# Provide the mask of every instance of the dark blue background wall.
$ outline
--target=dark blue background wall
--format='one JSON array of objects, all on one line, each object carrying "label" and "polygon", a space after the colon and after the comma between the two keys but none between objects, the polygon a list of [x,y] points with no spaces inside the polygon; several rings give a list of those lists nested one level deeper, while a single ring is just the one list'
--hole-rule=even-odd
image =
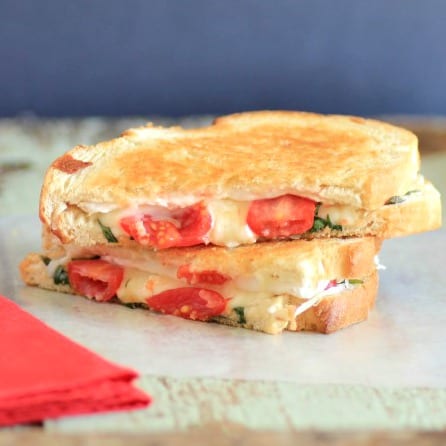
[{"label": "dark blue background wall", "polygon": [[120,0],[0,0],[0,116],[14,115],[29,111],[42,115],[92,115],[225,113],[236,110],[259,108],[291,108],[330,112],[344,112],[361,114],[402,113],[446,114],[446,2],[442,0],[218,0]]}]

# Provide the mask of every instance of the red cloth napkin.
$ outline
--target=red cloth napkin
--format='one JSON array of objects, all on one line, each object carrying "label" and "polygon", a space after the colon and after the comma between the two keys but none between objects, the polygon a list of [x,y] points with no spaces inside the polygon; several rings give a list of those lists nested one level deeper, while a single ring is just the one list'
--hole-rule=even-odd
[{"label": "red cloth napkin", "polygon": [[34,422],[66,415],[91,413],[103,411],[141,408],[150,404],[150,397],[134,387],[131,382],[137,375],[133,370],[112,364],[53,330],[9,300],[0,295],[0,426],[29,422]]}]

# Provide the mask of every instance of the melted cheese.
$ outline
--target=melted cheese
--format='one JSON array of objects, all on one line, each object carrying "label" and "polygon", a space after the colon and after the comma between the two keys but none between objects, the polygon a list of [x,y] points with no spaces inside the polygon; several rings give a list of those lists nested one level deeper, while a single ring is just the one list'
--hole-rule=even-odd
[{"label": "melted cheese", "polygon": [[123,302],[128,303],[146,303],[147,298],[165,291],[186,286],[183,282],[163,276],[152,274],[132,268],[126,268],[124,271],[124,276],[120,286],[116,293],[118,298]]},{"label": "melted cheese", "polygon": [[375,255],[374,260],[375,266],[377,270],[385,270],[387,269],[385,265],[381,264],[378,255]]},{"label": "melted cheese", "polygon": [[[258,237],[247,224],[247,214],[251,201],[221,200],[211,200],[205,203],[211,217],[212,225],[210,230],[204,238],[204,242],[220,246],[233,247],[243,244],[250,244],[255,243]],[[110,212],[101,212],[111,208],[107,206],[100,206],[96,208],[90,204],[87,208],[91,210],[96,209],[96,216],[102,223],[110,228],[115,236],[128,236],[121,227],[120,220],[127,216],[136,216],[149,215],[156,220],[170,220],[174,225],[179,223],[171,218],[171,211],[166,207],[154,205],[142,205],[128,208],[124,210],[114,210]],[[321,205],[318,215],[326,220],[328,214],[333,224],[340,224],[345,227],[355,227],[362,223],[367,215],[365,211],[345,205]]]},{"label": "melted cheese", "polygon": [[[336,294],[349,287],[348,281],[325,290],[328,281],[321,281],[316,289],[308,290],[308,300],[299,306],[289,304],[287,294],[276,294],[270,290],[260,291],[248,291],[238,288],[234,280],[221,285],[204,285],[205,288],[215,290],[228,300],[224,316],[239,322],[237,314],[233,309],[242,307],[246,323],[256,329],[270,333],[277,333],[285,329],[297,316],[316,304],[325,296]],[[117,292],[117,296],[123,303],[146,303],[146,299],[161,292],[188,286],[185,282],[132,268],[125,268],[123,280]],[[304,297],[300,294],[295,297]]]},{"label": "melted cheese", "polygon": [[[205,204],[211,216],[212,225],[210,230],[205,237],[205,243],[230,247],[234,247],[243,244],[251,244],[256,242],[257,238],[246,223],[248,209],[251,202],[239,202],[231,200],[211,200]],[[103,225],[110,227],[115,236],[127,236],[120,224],[121,219],[128,216],[136,216],[149,215],[156,220],[166,220],[170,221],[174,224],[179,224],[175,220],[171,218],[171,212],[168,208],[160,206],[143,206],[134,207],[123,210],[101,213],[101,207],[97,208],[97,217]],[[88,209],[95,209],[89,205]]]},{"label": "melted cheese", "polygon": [[[287,302],[286,296],[282,295],[276,296],[269,292],[248,292],[237,289],[232,282],[219,287],[211,286],[205,288],[217,290],[223,296],[229,299],[223,316],[235,319],[233,309],[239,307],[243,307],[245,321],[256,329],[270,333],[277,333],[286,328],[293,314]],[[125,303],[146,303],[147,298],[165,291],[188,286],[183,282],[179,280],[152,274],[132,268],[126,268],[123,280],[117,292],[118,299]]]},{"label": "melted cheese", "polygon": [[251,244],[256,242],[257,236],[249,227],[246,222],[250,202],[238,202],[231,200],[214,200],[206,204],[212,219],[212,227],[206,238],[208,242],[217,245],[223,245],[229,247],[234,247],[243,244]]},{"label": "melted cheese", "polygon": [[365,211],[360,209],[345,205],[321,205],[318,212],[318,216],[325,219],[329,216],[332,223],[335,224],[339,224],[345,227],[353,227],[358,225],[365,216]]},{"label": "melted cheese", "polygon": [[352,289],[357,285],[350,284],[348,280],[343,280],[342,283],[339,283],[335,286],[320,291],[316,293],[310,298],[305,302],[298,306],[294,310],[294,318],[303,313],[313,306],[316,306],[325,297],[338,294],[346,289]]},{"label": "melted cheese", "polygon": [[[255,329],[269,333],[278,333],[284,330],[288,325],[292,317],[291,305],[289,305],[287,297],[283,295],[273,295],[270,293],[249,293],[238,290],[228,304],[229,310],[239,307],[243,307],[244,316],[247,323]],[[238,322],[238,317],[234,318],[230,312],[226,311],[228,316]]]}]

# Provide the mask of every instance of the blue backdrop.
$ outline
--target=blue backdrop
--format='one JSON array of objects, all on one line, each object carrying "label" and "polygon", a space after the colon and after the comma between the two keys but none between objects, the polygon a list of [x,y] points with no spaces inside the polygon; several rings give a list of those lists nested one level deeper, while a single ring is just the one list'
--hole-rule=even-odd
[{"label": "blue backdrop", "polygon": [[446,114],[446,2],[442,0],[294,0],[120,0],[0,0],[0,116],[9,116],[27,112],[50,116],[151,114],[180,115],[200,113],[219,113],[258,108],[285,108],[361,114],[401,113]]}]

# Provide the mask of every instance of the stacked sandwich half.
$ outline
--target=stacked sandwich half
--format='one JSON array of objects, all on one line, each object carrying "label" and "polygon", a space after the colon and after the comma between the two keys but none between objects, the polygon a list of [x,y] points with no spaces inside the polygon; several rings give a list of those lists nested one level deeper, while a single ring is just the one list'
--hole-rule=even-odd
[{"label": "stacked sandwich half", "polygon": [[128,130],[119,138],[92,146],[78,146],[53,162],[46,175],[41,194],[40,217],[43,224],[43,254],[29,254],[21,264],[21,272],[26,284],[85,296],[96,301],[114,301],[192,320],[211,321],[273,333],[302,330],[330,332],[365,319],[373,306],[378,289],[377,256],[382,239],[436,229],[441,225],[440,195],[419,173],[419,156],[416,137],[411,132],[377,121],[345,116],[326,116],[307,113],[263,111],[237,114],[219,118],[209,127],[194,129],[147,127]]}]

